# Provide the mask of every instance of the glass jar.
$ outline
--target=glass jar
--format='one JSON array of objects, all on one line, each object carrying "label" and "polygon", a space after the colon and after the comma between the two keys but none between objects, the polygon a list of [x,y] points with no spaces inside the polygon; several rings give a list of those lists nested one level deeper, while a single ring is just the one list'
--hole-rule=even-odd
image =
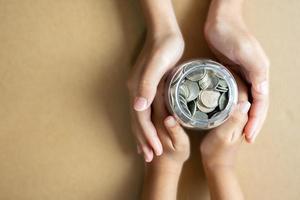
[{"label": "glass jar", "polygon": [[198,59],[196,60],[192,60],[179,65],[172,70],[167,79],[166,86],[166,102],[169,112],[185,127],[193,129],[210,129],[220,125],[227,120],[234,106],[237,102],[238,96],[237,84],[233,76],[228,69],[219,63],[208,59]]}]

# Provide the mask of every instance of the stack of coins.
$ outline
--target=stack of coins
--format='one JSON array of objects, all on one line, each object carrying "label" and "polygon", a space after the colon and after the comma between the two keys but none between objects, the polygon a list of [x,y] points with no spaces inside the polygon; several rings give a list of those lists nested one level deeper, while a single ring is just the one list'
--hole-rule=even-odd
[{"label": "stack of coins", "polygon": [[169,109],[182,123],[188,127],[192,127],[206,129],[214,127],[224,122],[229,115],[232,105],[236,103],[237,99],[237,88],[233,77],[227,69],[220,64],[210,60],[195,60],[182,65],[177,69],[175,74],[173,73],[170,81],[168,91]]}]

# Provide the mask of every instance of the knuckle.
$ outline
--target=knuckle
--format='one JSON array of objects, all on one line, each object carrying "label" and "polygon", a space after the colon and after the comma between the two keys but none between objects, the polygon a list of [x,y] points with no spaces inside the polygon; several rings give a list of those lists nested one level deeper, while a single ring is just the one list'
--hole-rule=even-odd
[{"label": "knuckle", "polygon": [[243,126],[245,126],[248,120],[248,115],[244,115],[241,120],[240,124]]},{"label": "knuckle", "polygon": [[235,112],[231,117],[231,122],[236,125],[242,124],[246,115],[244,114],[238,113],[240,112]]},{"label": "knuckle", "polygon": [[205,37],[209,38],[214,34],[221,35],[224,31],[225,33],[225,27],[223,23],[221,23],[217,18],[215,21],[208,23],[206,23],[204,29],[204,33]]},{"label": "knuckle", "polygon": [[180,127],[178,123],[177,123],[171,127],[169,127],[170,131],[173,133],[178,133],[180,131]]},{"label": "knuckle", "polygon": [[139,86],[140,84],[140,89],[143,90],[149,91],[147,90],[153,90],[155,87],[153,81],[151,81],[147,79],[144,79],[140,81]]},{"label": "knuckle", "polygon": [[186,148],[186,144],[183,142],[178,141],[175,145],[176,152],[177,151],[184,151]]},{"label": "knuckle", "polygon": [[269,69],[267,66],[262,65],[260,66],[256,66],[254,70],[258,72],[256,73],[262,74],[260,75],[264,75],[268,73]]},{"label": "knuckle", "polygon": [[238,43],[237,47],[234,51],[234,53],[238,60],[242,60],[246,57],[250,55],[253,51],[253,45],[251,41],[251,40],[246,37],[247,38],[242,39],[242,41]]}]

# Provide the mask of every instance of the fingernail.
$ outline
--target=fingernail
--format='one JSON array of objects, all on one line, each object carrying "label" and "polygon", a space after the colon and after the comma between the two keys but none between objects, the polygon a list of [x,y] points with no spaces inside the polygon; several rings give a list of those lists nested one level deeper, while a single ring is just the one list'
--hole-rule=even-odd
[{"label": "fingernail", "polygon": [[254,142],[256,135],[255,137],[256,133],[255,135],[258,125],[258,121],[255,121],[253,124],[252,128],[250,132],[250,138],[251,142]]},{"label": "fingernail", "polygon": [[134,109],[137,111],[142,111],[146,109],[147,105],[147,99],[143,97],[137,97],[134,102]]},{"label": "fingernail", "polygon": [[254,142],[258,134],[257,130],[256,132],[255,130],[254,133],[252,135],[251,140],[250,138],[251,143],[255,143]]},{"label": "fingernail", "polygon": [[144,154],[144,159],[146,162],[150,162],[149,156],[146,155],[148,154]]},{"label": "fingernail", "polygon": [[176,127],[176,119],[175,121],[174,117],[170,116],[168,117],[167,117],[165,121],[165,125],[170,128],[174,127],[175,125]]},{"label": "fingernail", "polygon": [[265,95],[268,94],[268,81],[264,81],[262,82],[259,84],[258,84],[257,88],[258,92]]},{"label": "fingernail", "polygon": [[144,160],[147,162],[151,162],[151,158],[150,158],[149,154],[144,153]]},{"label": "fingernail", "polygon": [[150,150],[148,146],[143,146],[142,149],[145,162],[151,162],[152,158],[152,154],[153,154],[152,150]]},{"label": "fingernail", "polygon": [[160,156],[163,152],[162,146],[158,138],[154,141],[155,149],[155,154],[158,156]]},{"label": "fingernail", "polygon": [[247,114],[250,108],[251,104],[247,101],[243,102],[239,104],[239,109],[243,114]]}]

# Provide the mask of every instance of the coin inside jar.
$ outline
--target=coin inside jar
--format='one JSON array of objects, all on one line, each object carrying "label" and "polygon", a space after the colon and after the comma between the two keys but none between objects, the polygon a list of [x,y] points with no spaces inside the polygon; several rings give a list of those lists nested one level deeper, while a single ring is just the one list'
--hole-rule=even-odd
[{"label": "coin inside jar", "polygon": [[185,63],[174,69],[174,72],[168,80],[175,80],[167,83],[168,89],[168,93],[167,97],[169,100],[168,108],[181,123],[184,126],[192,128],[208,129],[219,125],[225,121],[228,117],[234,104],[237,102],[237,88],[236,83],[232,75],[225,67],[218,63],[210,60],[203,59],[201,60],[196,60]]}]

